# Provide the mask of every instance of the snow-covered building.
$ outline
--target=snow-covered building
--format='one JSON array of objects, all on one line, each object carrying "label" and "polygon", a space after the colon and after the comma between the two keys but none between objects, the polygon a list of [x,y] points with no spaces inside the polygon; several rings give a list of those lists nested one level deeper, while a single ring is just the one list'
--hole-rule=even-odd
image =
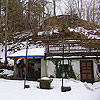
[{"label": "snow-covered building", "polygon": [[[70,16],[64,16],[62,15],[57,17],[57,21],[55,28],[54,26],[51,22],[52,26],[51,28],[51,24],[49,28],[52,30],[47,31],[43,29],[42,28],[41,32],[38,32],[39,38],[37,42],[40,41],[44,44],[43,52],[38,52],[40,51],[39,48],[37,48],[39,46],[34,45],[37,49],[33,48],[31,50],[28,50],[29,54],[28,53],[27,57],[29,61],[28,72],[33,72],[38,70],[39,73],[38,78],[47,76],[49,77],[51,76],[56,77],[57,71],[57,70],[61,70],[60,69],[63,64],[63,53],[62,42],[62,35],[66,36],[64,38],[64,65],[66,68],[67,69],[69,65],[69,63],[72,67],[76,76],[76,79],[81,79],[79,80],[84,81],[91,82],[100,80],[99,74],[100,72],[99,66],[100,52],[99,48],[100,42],[100,36],[99,34],[100,28],[95,28],[95,30],[93,25],[92,25],[94,30],[91,30],[91,29],[90,25],[88,28],[90,29],[85,29],[88,22],[85,23],[84,21],[79,20],[80,26],[78,26],[77,21],[76,19],[72,24],[71,22],[68,18],[70,18]],[[18,51],[12,55],[8,56],[10,55],[6,56],[9,58],[13,58],[15,61],[16,59],[20,62],[19,69],[21,69],[21,60],[19,61],[18,59],[25,59],[26,57],[25,53],[26,51],[24,50],[20,51],[22,52]],[[60,19],[64,19],[70,22],[71,25],[63,32],[60,31],[62,25],[60,21],[63,21]],[[16,77],[18,73],[23,72],[21,71],[15,70],[17,69],[16,64],[14,68],[15,72],[14,74]],[[49,20],[47,20],[45,27],[47,26],[48,27]],[[64,72],[64,77],[66,77],[66,75],[67,71]],[[75,23],[76,23],[76,27],[75,25],[72,29],[73,23]],[[34,73],[34,77],[37,77],[37,73]],[[47,52],[45,52],[44,48],[48,49],[47,50]],[[80,24],[83,24],[84,23],[84,24],[83,26]],[[48,37],[48,38],[46,37],[47,35]],[[43,38],[41,39],[40,39],[41,37]],[[33,70],[30,69],[34,68],[33,69]],[[41,36],[45,36],[43,37]],[[67,36],[67,40],[66,38]],[[75,16],[74,17],[75,19]],[[77,20],[77,17],[76,18]],[[43,27],[44,29],[44,26]],[[57,28],[58,27],[60,28]]]},{"label": "snow-covered building", "polygon": [[[43,58],[45,57],[46,49],[44,48],[35,48],[33,49],[24,49],[16,52],[8,56],[7,57],[7,58],[11,58],[14,59],[14,76],[17,77],[23,78],[25,73],[24,74],[25,70],[25,67],[28,67],[26,68],[27,72],[27,75],[28,79],[35,80],[38,78],[41,78],[39,77],[43,76],[44,72],[44,60]],[[26,58],[28,63],[28,65],[26,62]]]},{"label": "snow-covered building", "polygon": [[[54,65],[53,61],[57,61],[56,62],[58,61],[58,68],[60,68],[61,64],[62,66],[64,62],[64,65],[66,71],[62,71],[64,72],[64,76],[66,76],[66,73],[69,73],[67,72],[71,70],[67,68],[71,68],[68,66],[72,66],[73,69],[76,76],[76,79],[78,79],[82,81],[92,82],[100,80],[100,64],[99,66],[100,62],[99,61],[100,57],[99,50],[92,50],[92,48],[90,52],[89,49],[89,48],[82,47],[77,45],[75,49],[75,44],[74,46],[69,48],[68,46],[64,46],[64,57],[63,56],[63,51],[60,51],[61,48],[56,47],[52,48],[52,50],[50,51],[49,52],[49,56],[47,58],[47,67],[48,71],[47,69],[48,76],[53,75],[53,77],[55,73],[54,72],[58,69],[54,69],[56,68],[56,64]],[[53,53],[55,54],[55,56],[51,56],[53,55]],[[50,49],[49,47],[49,51]],[[55,53],[53,52],[55,52],[57,53]],[[58,56],[57,54],[58,52]],[[64,61],[62,60],[64,59]]]},{"label": "snow-covered building", "polygon": [[[98,75],[100,72],[98,73],[98,69],[100,71],[100,69],[97,68],[100,68],[97,63],[95,62],[97,62],[95,58],[94,59],[90,58],[85,59],[81,58],[76,58],[78,57],[75,58],[71,57],[73,58],[69,58],[73,60],[71,60],[71,65],[73,69],[76,76],[76,79],[83,81],[92,82],[100,80],[100,77]],[[47,63],[48,61],[47,66],[48,71],[47,69],[48,76],[52,75],[56,75],[54,74],[56,65],[54,65],[52,61],[48,60]],[[66,67],[67,69],[68,65],[68,60],[67,57],[64,61],[64,67]],[[66,75],[67,70],[65,73]],[[60,65],[59,66],[60,68]]]},{"label": "snow-covered building", "polygon": [[[67,43],[64,46],[64,57],[63,54],[63,50],[62,46],[56,47],[53,45],[49,45],[49,54],[47,50],[48,49],[42,48],[34,48],[28,49],[27,54],[26,56],[26,49],[21,50],[16,52],[12,54],[7,56],[7,58],[11,58],[14,59],[14,76],[16,77],[18,76],[23,77],[24,73],[22,72],[26,71],[24,69],[26,65],[25,60],[27,56],[28,61],[27,70],[27,77],[30,79],[35,80],[41,77],[56,77],[57,71],[57,67],[60,71],[61,74],[61,67],[63,64],[64,63],[64,66],[65,70],[63,72],[63,77],[66,77],[67,72],[69,71],[69,67],[67,66],[71,65],[76,76],[76,79],[78,79],[82,81],[92,82],[100,80],[99,75],[98,75],[100,70],[99,67],[99,63],[97,63],[97,60],[99,60],[100,55],[98,55],[99,50],[92,50],[91,48],[91,53],[89,53],[88,49],[84,47],[82,47],[78,45],[70,46],[70,49],[67,44]],[[75,40],[73,40],[67,41],[71,43]],[[85,54],[84,56],[82,55]],[[57,62],[56,64],[54,63]],[[64,62],[63,61],[64,59]]]}]

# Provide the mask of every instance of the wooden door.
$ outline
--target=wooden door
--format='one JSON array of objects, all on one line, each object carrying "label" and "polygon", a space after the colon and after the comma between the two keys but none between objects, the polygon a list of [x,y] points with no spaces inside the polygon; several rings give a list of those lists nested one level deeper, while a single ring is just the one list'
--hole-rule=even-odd
[{"label": "wooden door", "polygon": [[81,60],[80,63],[80,69],[81,77],[81,81],[92,82],[94,82],[93,67],[93,61],[91,60]]}]

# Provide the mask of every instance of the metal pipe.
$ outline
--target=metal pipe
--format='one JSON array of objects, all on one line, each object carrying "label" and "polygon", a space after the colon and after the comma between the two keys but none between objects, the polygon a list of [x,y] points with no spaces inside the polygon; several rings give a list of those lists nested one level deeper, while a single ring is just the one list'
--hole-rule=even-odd
[{"label": "metal pipe", "polygon": [[63,57],[62,68],[62,85],[61,90],[63,93],[63,74],[64,62],[64,39],[63,37],[62,44],[63,48],[63,52],[62,59]]},{"label": "metal pipe", "polygon": [[27,57],[28,53],[27,55],[28,51],[28,41],[26,41],[26,57],[25,61],[26,59],[25,63],[26,61],[25,68],[25,72],[24,85],[24,90],[25,88],[27,75]]}]

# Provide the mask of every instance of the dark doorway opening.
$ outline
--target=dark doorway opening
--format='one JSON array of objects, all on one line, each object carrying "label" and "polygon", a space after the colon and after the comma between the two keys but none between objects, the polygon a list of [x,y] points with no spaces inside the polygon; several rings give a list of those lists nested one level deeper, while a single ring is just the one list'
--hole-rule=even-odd
[{"label": "dark doorway opening", "polygon": [[[27,80],[34,80],[34,81],[38,79],[39,78],[41,78],[41,59],[28,59],[27,62],[28,66],[27,64],[27,71],[26,76]],[[18,76],[20,79],[24,79],[25,73],[25,67],[24,60],[20,60],[20,62],[21,63],[17,64],[18,68]]]},{"label": "dark doorway opening", "polygon": [[30,80],[36,80],[41,77],[41,59],[32,59],[28,61],[28,68],[27,79]]}]

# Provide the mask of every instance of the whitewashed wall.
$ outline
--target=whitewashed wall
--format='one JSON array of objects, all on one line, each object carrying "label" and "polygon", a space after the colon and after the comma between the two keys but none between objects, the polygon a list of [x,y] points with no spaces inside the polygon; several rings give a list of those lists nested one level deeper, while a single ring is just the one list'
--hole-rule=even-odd
[{"label": "whitewashed wall", "polygon": [[93,60],[93,64],[94,76],[95,81],[96,81],[100,80],[99,77],[98,77],[96,72],[97,68],[96,60]]},{"label": "whitewashed wall", "polygon": [[[47,69],[48,77],[51,75],[55,76],[55,66],[52,61],[48,60],[47,63]],[[77,79],[79,79],[80,73],[80,61],[78,60],[73,60],[72,63],[73,70],[74,70],[77,77]],[[68,61],[66,60],[65,59],[64,64],[68,64]],[[62,63],[62,62],[61,61],[61,63]]]},{"label": "whitewashed wall", "polygon": [[[72,60],[71,64],[72,64],[73,69],[76,75],[76,77],[79,81],[80,79],[80,60]],[[48,78],[51,74],[52,75],[54,76],[55,72],[55,66],[52,61],[48,60],[47,63],[47,72]],[[95,64],[96,60],[93,60],[93,64],[94,76],[94,80],[96,81],[100,80],[100,78],[99,80],[96,72],[97,68],[96,62]],[[66,64],[68,64],[68,61],[66,60],[63,62]]]},{"label": "whitewashed wall", "polygon": [[50,75],[55,76],[55,66],[52,61],[48,60],[47,63],[47,71],[48,77],[52,76]]},{"label": "whitewashed wall", "polygon": [[75,74],[77,79],[80,80],[80,60],[72,60],[72,63],[71,63]]}]

